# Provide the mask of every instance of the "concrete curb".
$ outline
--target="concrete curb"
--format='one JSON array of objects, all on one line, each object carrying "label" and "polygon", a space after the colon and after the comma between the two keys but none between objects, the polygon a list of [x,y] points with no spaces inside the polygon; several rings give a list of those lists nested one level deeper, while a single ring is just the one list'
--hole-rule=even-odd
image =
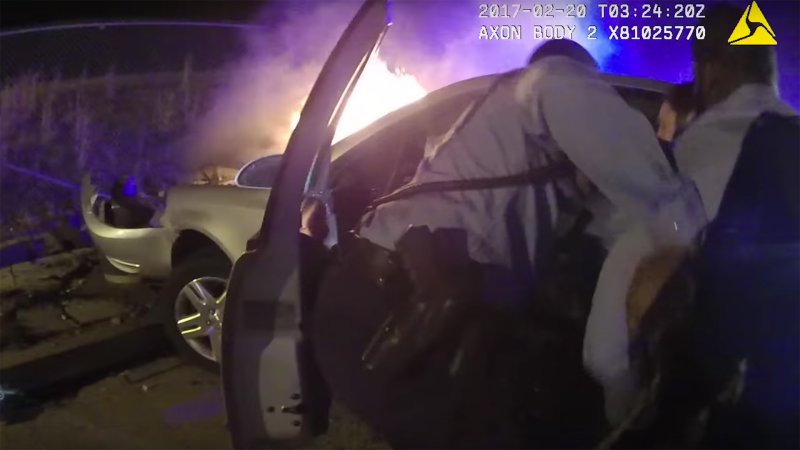
[{"label": "concrete curb", "polygon": [[[0,268],[8,267],[12,265],[35,260],[44,257],[70,250],[64,247],[63,240],[57,237],[57,232],[50,232],[41,234],[28,238],[16,239],[12,241],[0,243]],[[87,248],[93,245],[87,232],[84,230],[79,231],[75,230],[77,237],[73,238],[71,244],[78,248]]]},{"label": "concrete curb", "polygon": [[64,336],[56,341],[47,342],[22,350],[0,352],[0,383],[4,389],[18,392],[24,395],[35,395],[50,392],[66,385],[78,383],[83,379],[117,368],[143,361],[165,354],[169,351],[169,346],[165,340],[160,325],[148,318],[143,318],[119,325],[109,324],[91,328],[80,334]]}]

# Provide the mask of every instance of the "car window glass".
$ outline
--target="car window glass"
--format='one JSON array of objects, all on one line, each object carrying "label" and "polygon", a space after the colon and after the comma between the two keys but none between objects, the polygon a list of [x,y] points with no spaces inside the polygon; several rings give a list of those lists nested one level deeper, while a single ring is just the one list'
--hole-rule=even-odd
[{"label": "car window glass", "polygon": [[657,92],[640,89],[624,87],[617,87],[617,90],[622,98],[633,108],[641,112],[647,118],[649,122],[655,126],[663,97],[663,94]]},{"label": "car window glass", "polygon": [[281,159],[280,155],[271,155],[253,161],[242,168],[237,176],[236,185],[247,187],[270,188],[272,187],[277,176],[280,165]]}]

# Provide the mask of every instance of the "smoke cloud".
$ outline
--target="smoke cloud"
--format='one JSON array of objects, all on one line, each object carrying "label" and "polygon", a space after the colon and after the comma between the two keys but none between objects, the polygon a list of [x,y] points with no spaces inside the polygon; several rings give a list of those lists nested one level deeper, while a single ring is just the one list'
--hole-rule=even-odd
[{"label": "smoke cloud", "polygon": [[352,2],[331,5],[301,4],[301,8],[293,8],[276,28],[264,23],[264,28],[243,32],[246,49],[244,56],[226,69],[226,79],[216,91],[209,110],[193,128],[185,142],[187,154],[191,159],[190,165],[201,166],[212,164],[236,168],[257,157],[282,152],[291,130],[291,116],[302,104],[328,55],[349,21],[358,5]]},{"label": "smoke cloud", "polygon": [[[227,79],[216,93],[212,106],[189,135],[187,142],[194,163],[237,167],[255,157],[283,152],[292,127],[292,114],[300,108],[329,53],[360,5],[360,0],[329,1],[269,2],[260,16],[253,21],[264,25],[263,30],[248,30],[243,36],[247,47],[246,56],[229,68]],[[547,23],[548,19],[533,19],[527,16],[514,19],[487,19],[479,17],[479,0],[460,2],[449,0],[395,0],[393,7],[393,23],[380,50],[380,56],[393,68],[401,68],[413,76],[429,91],[460,80],[483,74],[501,72],[520,67],[538,42],[528,38],[516,41],[488,41],[477,39],[482,25],[519,24],[529,27],[534,23]],[[600,61],[608,55],[611,49],[579,36],[577,40],[586,46]],[[557,23],[568,24],[565,19]]]}]

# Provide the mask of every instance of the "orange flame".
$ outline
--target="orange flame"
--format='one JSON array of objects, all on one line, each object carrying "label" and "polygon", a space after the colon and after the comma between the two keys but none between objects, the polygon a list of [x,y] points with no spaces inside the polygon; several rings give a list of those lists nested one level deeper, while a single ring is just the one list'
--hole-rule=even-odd
[{"label": "orange flame", "polygon": [[[351,95],[340,118],[333,141],[335,143],[348,136],[366,127],[378,119],[391,112],[423,98],[427,94],[427,90],[423,87],[413,75],[405,73],[402,69],[393,71],[389,69],[387,63],[379,57],[375,57],[368,62]],[[301,104],[290,116],[290,132],[293,131],[299,120],[301,110],[305,100]]]}]

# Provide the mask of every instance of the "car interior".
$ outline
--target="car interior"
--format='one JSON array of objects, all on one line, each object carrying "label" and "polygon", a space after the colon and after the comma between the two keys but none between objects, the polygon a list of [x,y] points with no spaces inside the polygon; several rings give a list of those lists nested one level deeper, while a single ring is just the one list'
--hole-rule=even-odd
[{"label": "car interior", "polygon": [[617,91],[620,95],[629,105],[643,114],[655,128],[659,112],[663,98],[663,94],[659,92],[651,91],[628,87],[621,87],[617,86]]}]

